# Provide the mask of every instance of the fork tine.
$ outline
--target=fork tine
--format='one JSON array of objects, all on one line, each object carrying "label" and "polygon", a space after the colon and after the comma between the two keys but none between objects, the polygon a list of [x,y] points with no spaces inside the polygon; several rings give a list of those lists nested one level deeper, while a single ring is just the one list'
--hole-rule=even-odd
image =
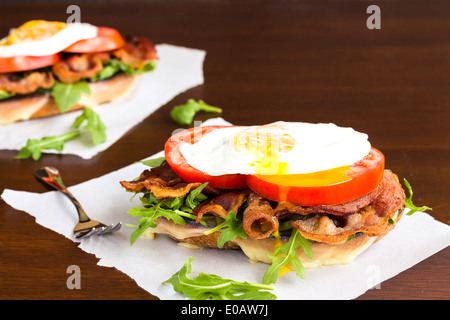
[{"label": "fork tine", "polygon": [[116,231],[120,229],[122,225],[122,222],[120,222],[115,225],[112,224],[108,226],[104,226],[104,225],[100,227],[98,226],[92,227],[91,229],[87,230],[80,231],[74,235],[77,239],[85,238],[96,235],[101,235],[109,233]]},{"label": "fork tine", "polygon": [[77,233],[74,233],[75,238],[77,239],[81,239],[84,235],[85,234],[87,233],[85,232],[86,233],[79,232],[75,232]]},{"label": "fork tine", "polygon": [[86,231],[86,230],[75,232],[74,233],[75,237],[78,239],[85,238],[83,237],[90,236],[94,230],[94,228],[92,228],[90,229]]},{"label": "fork tine", "polygon": [[122,224],[122,222],[120,222],[116,224],[111,230],[111,232],[116,231],[117,231],[121,228]]},{"label": "fork tine", "polygon": [[89,237],[94,234],[96,230],[94,226],[93,228],[89,229],[91,230],[86,233],[82,234],[79,238],[84,238]]},{"label": "fork tine", "polygon": [[106,227],[96,228],[98,227],[94,227],[88,232],[83,234],[78,238],[86,238],[97,234],[105,228]]},{"label": "fork tine", "polygon": [[106,227],[102,227],[97,234],[98,235],[100,235],[110,232],[112,228],[112,225],[110,225]]},{"label": "fork tine", "polygon": [[108,227],[104,226],[100,228],[97,228],[93,234],[94,235],[99,235],[103,233],[107,228]]}]

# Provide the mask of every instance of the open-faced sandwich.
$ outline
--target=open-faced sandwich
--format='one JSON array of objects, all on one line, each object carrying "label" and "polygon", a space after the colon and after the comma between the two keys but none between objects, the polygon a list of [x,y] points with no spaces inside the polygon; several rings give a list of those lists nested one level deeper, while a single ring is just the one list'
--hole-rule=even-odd
[{"label": "open-faced sandwich", "polygon": [[117,30],[107,27],[99,27],[86,23],[68,23],[54,21],[34,20],[25,23],[19,27],[10,31],[9,35],[0,40],[0,124],[9,124],[17,121],[59,114],[87,107],[91,107],[123,97],[131,91],[140,74],[154,69],[157,55],[154,45],[146,37],[123,37]]},{"label": "open-faced sandwich", "polygon": [[293,122],[277,122],[260,126],[213,126],[197,127],[176,133],[165,143],[165,158],[148,161],[153,168],[143,171],[139,178],[129,181],[121,181],[121,185],[128,191],[141,194],[142,208],[134,207],[128,213],[141,219],[131,238],[132,243],[141,236],[151,238],[156,234],[166,234],[186,246],[242,250],[254,262],[260,261],[270,264],[262,283],[274,283],[279,275],[292,270],[302,277],[305,268],[315,268],[323,265],[346,264],[352,262],[358,255],[391,231],[401,218],[405,207],[405,194],[396,174],[385,168],[384,154],[371,146],[366,134],[332,124],[317,124]]}]

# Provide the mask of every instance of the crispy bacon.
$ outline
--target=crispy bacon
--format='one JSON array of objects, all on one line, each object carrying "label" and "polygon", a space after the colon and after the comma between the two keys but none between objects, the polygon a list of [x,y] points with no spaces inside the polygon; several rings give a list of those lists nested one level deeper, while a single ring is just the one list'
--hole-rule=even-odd
[{"label": "crispy bacon", "polygon": [[22,78],[18,78],[16,74],[9,73],[0,74],[0,89],[5,91],[12,92],[19,94],[29,94],[35,92],[39,88],[50,88],[54,83],[54,78],[51,72],[31,72],[31,73]]},{"label": "crispy bacon", "polygon": [[251,238],[256,239],[263,239],[269,237],[273,233],[278,230],[279,223],[276,214],[275,210],[273,210],[268,201],[255,192],[251,192],[248,197],[247,201],[248,205],[243,214],[243,227],[246,232]]},{"label": "crispy bacon", "polygon": [[233,191],[224,193],[216,197],[210,199],[202,203],[193,210],[193,213],[197,215],[197,219],[196,222],[199,223],[202,217],[206,213],[210,213],[214,215],[219,217],[226,218],[228,213],[231,211],[237,213],[239,209],[242,205],[247,197],[249,192],[246,189],[241,191]]},{"label": "crispy bacon", "polygon": [[[121,185],[128,191],[139,192],[144,189],[153,193],[158,199],[172,197],[180,197],[185,195],[192,189],[199,187],[202,183],[198,182],[194,183],[186,183],[172,170],[165,160],[161,166],[144,171],[137,180],[131,181],[120,181]],[[203,190],[205,193],[217,195],[221,193],[219,189],[206,186]]]},{"label": "crispy bacon", "polygon": [[398,181],[398,177],[389,170],[385,170],[382,185],[382,192],[376,197],[372,203],[355,213],[343,216],[334,216],[322,213],[316,214],[306,219],[290,222],[290,225],[298,229],[303,236],[308,239],[320,242],[335,243],[342,243],[346,241],[348,237],[359,232],[365,233],[369,236],[375,236],[381,234],[388,226],[389,219],[392,218],[397,210],[402,210],[397,218],[397,222],[402,214],[405,198],[404,192]]},{"label": "crispy bacon", "polygon": [[383,184],[381,182],[377,187],[377,188],[365,195],[361,197],[348,202],[342,204],[328,205],[324,205],[312,207],[306,207],[293,204],[289,202],[280,202],[275,209],[279,218],[289,216],[289,214],[294,214],[307,215],[313,213],[324,213],[341,216],[342,215],[346,215],[358,212],[361,209],[367,206],[382,192],[383,188]]},{"label": "crispy bacon", "polygon": [[94,76],[103,69],[103,65],[102,61],[107,61],[110,57],[109,53],[103,52],[101,53],[93,53],[75,54],[71,55],[66,59],[60,61],[55,64],[52,68],[52,70],[59,79],[61,81],[65,83],[72,83],[82,80],[80,79],[90,78]]},{"label": "crispy bacon", "polygon": [[[202,190],[209,197],[192,211],[198,216],[196,222],[200,222],[202,216],[206,213],[225,218],[230,211],[237,212],[247,198],[247,207],[243,213],[243,228],[252,239],[263,239],[268,237],[278,230],[279,221],[295,214],[304,215],[303,219],[295,220],[288,223],[293,227],[299,230],[302,235],[309,240],[336,244],[346,242],[348,237],[361,232],[369,236],[382,236],[395,226],[388,223],[398,209],[399,211],[397,222],[400,218],[404,208],[405,194],[399,182],[398,177],[389,170],[385,170],[383,180],[376,189],[364,196],[344,204],[310,207],[304,207],[286,203],[279,203],[273,206],[265,198],[250,190],[227,190],[208,187]],[[161,166],[144,171],[137,180],[120,182],[127,190],[137,192],[144,191],[151,191],[157,198],[174,197],[179,197],[186,194],[192,189],[198,187],[201,183],[188,183],[182,180],[170,167],[166,161]]]},{"label": "crispy bacon", "polygon": [[133,68],[138,69],[143,68],[144,64],[151,60],[158,59],[155,47],[151,41],[144,37],[126,37],[126,41],[124,46],[120,49],[113,52],[113,55],[118,58],[123,62],[128,64],[132,66]]}]

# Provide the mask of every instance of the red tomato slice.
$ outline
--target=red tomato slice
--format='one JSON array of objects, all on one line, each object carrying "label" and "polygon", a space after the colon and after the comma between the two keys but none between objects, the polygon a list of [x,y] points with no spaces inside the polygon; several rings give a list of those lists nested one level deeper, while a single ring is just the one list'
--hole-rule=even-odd
[{"label": "red tomato slice", "polygon": [[49,66],[53,65],[61,59],[59,52],[55,54],[46,56],[21,56],[5,58],[0,58],[0,73],[4,73],[24,71],[32,70]]},{"label": "red tomato slice", "polygon": [[345,167],[324,171],[317,173],[298,175],[279,175],[275,176],[261,175],[247,175],[246,182],[249,188],[266,198],[277,202],[284,201],[288,201],[297,205],[308,206],[328,205],[344,203],[355,199],[362,196],[375,189],[383,178],[385,161],[384,156],[379,150],[372,148],[370,152],[366,157],[349,167]]},{"label": "red tomato slice", "polygon": [[80,53],[84,53],[101,52],[115,50],[120,48],[124,45],[124,41],[122,37],[118,31],[112,28],[106,27],[98,27],[98,32],[96,37],[88,39],[81,40],[73,44],[67,48],[63,50],[63,52]]},{"label": "red tomato slice", "polygon": [[227,126],[207,126],[203,127],[195,127],[178,133],[172,136],[165,144],[165,156],[166,160],[176,174],[177,173],[185,182],[209,182],[208,186],[227,189],[243,189],[247,188],[245,181],[245,175],[237,174],[233,174],[217,176],[211,176],[189,165],[179,150],[181,143],[188,143],[192,144],[200,140],[204,134],[206,134],[214,130],[226,127]]}]

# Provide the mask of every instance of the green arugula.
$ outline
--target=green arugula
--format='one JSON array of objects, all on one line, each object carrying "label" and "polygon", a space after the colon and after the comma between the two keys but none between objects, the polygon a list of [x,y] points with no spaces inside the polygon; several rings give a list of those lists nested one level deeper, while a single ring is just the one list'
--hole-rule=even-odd
[{"label": "green arugula", "polygon": [[[63,150],[65,142],[74,138],[80,135],[80,131],[70,131],[70,132],[55,136],[45,137],[39,140],[37,139],[28,139],[26,146],[22,147],[19,152],[19,154],[13,159],[25,159],[31,156],[35,161],[39,160],[42,154],[42,150],[47,149],[55,149],[59,151]],[[93,143],[96,144],[102,143],[106,141],[106,135],[105,130],[107,129],[96,112],[89,108],[84,108],[83,113],[78,117],[77,117],[72,125],[73,128],[77,128],[87,119],[87,123],[83,128],[89,131],[91,135]]]},{"label": "green arugula", "polygon": [[272,265],[268,268],[262,280],[262,284],[267,284],[276,283],[281,270],[288,264],[291,264],[297,275],[303,279],[305,278],[304,268],[297,255],[297,249],[301,247],[308,258],[312,259],[313,255],[311,248],[311,243],[307,239],[303,237],[297,229],[293,228],[289,240],[285,243],[275,249],[274,255],[267,255],[272,261]]},{"label": "green arugula", "polygon": [[191,124],[197,112],[202,111],[208,112],[221,113],[222,109],[217,107],[211,106],[207,104],[202,100],[196,101],[194,99],[190,99],[183,105],[179,105],[174,107],[171,112],[171,116],[174,121],[181,125],[187,125]]},{"label": "green arugula", "polygon": [[62,151],[64,147],[64,142],[72,139],[78,136],[81,133],[78,131],[72,131],[61,135],[55,136],[45,137],[39,140],[37,139],[28,139],[26,146],[22,147],[19,151],[18,155],[13,158],[16,159],[25,159],[31,156],[33,160],[37,161],[41,156],[42,150],[47,149],[55,149],[59,151]]},{"label": "green arugula", "polygon": [[129,227],[138,227],[132,234],[130,238],[130,246],[149,228],[157,227],[155,220],[159,217],[164,217],[175,222],[176,223],[181,225],[185,224],[185,220],[181,216],[176,214],[174,211],[165,209],[160,207],[160,205],[156,205],[156,206],[148,208],[141,208],[135,207],[129,210],[128,214],[135,217],[143,217],[139,221],[139,225],[133,225],[127,224]]},{"label": "green arugula", "polygon": [[94,145],[96,145],[105,142],[107,139],[106,132],[106,127],[102,121],[97,113],[90,108],[85,107],[81,115],[76,118],[72,126],[74,128],[78,128],[86,119],[87,124],[82,128],[90,132]]},{"label": "green arugula", "polygon": [[207,196],[201,193],[203,189],[207,186],[208,182],[204,183],[198,187],[190,191],[186,198],[186,202],[185,203],[190,209],[194,209],[197,206],[203,201],[207,199]]},{"label": "green arugula", "polygon": [[72,106],[78,103],[83,93],[90,95],[91,93],[88,80],[92,82],[95,82],[109,78],[118,72],[121,71],[128,75],[134,76],[142,73],[151,71],[155,68],[156,64],[155,60],[148,61],[141,69],[135,69],[131,66],[115,58],[103,62],[104,67],[93,77],[73,83],[64,83],[56,81],[51,90],[51,94],[55,100],[61,113],[68,111]]},{"label": "green arugula", "polygon": [[3,90],[0,89],[0,100],[3,100],[11,97],[15,95],[15,93],[14,92],[10,92]]},{"label": "green arugula", "polygon": [[[128,211],[128,214],[134,217],[141,217],[138,221],[138,225],[126,224],[130,227],[137,227],[130,237],[130,245],[133,245],[136,240],[149,228],[153,228],[157,226],[155,220],[159,217],[163,217],[176,223],[181,225],[185,224],[184,218],[188,218],[195,221],[198,217],[191,212],[199,203],[207,198],[201,191],[202,191],[207,184],[206,182],[197,188],[192,190],[186,195],[182,197],[158,199],[153,194],[149,193],[140,198],[143,208],[134,207]],[[200,224],[206,226],[206,224],[203,220]]]},{"label": "green arugula", "polygon": [[400,211],[400,209],[396,211],[392,217],[392,219],[391,217],[388,221],[389,224],[394,224],[398,217],[398,215]]},{"label": "green arugula", "polygon": [[218,230],[223,229],[218,239],[217,244],[219,248],[223,248],[224,244],[228,241],[233,241],[237,236],[245,240],[248,236],[243,227],[242,220],[237,218],[234,211],[230,211],[227,215],[225,221],[221,224],[218,225],[207,232],[205,232],[206,235],[214,232]]},{"label": "green arugula", "polygon": [[70,108],[78,103],[83,93],[90,95],[91,91],[88,82],[84,81],[80,81],[73,83],[68,84],[56,81],[52,88],[51,94],[58,106],[60,112],[63,113],[69,110]]},{"label": "green arugula", "polygon": [[128,75],[132,75],[134,76],[145,72],[149,72],[153,70],[156,66],[156,60],[151,60],[145,63],[144,66],[139,69],[135,69],[130,65],[125,63],[118,59],[113,58],[103,62],[103,67],[94,77],[90,78],[90,81],[95,82],[109,78],[121,71]]},{"label": "green arugula", "polygon": [[186,276],[191,272],[191,261],[195,258],[189,257],[187,261],[179,271],[172,275],[173,276],[161,284],[171,284],[176,292],[182,293],[187,297],[193,300],[274,300],[278,298],[272,293],[266,290],[273,290],[273,286],[246,282],[240,282],[229,279],[224,279],[219,276],[211,274],[200,273],[196,278],[191,279]]},{"label": "green arugula", "polygon": [[410,210],[407,214],[407,215],[411,215],[416,212],[420,211],[433,210],[433,209],[427,206],[418,207],[413,204],[412,200],[413,192],[411,187],[409,183],[406,179],[404,179],[404,183],[407,188],[409,193],[409,197],[405,199],[405,207],[409,208]]},{"label": "green arugula", "polygon": [[157,167],[158,167],[165,161],[165,157],[158,157],[160,158],[146,159],[148,160],[139,161],[139,163],[141,163],[152,168]]}]

